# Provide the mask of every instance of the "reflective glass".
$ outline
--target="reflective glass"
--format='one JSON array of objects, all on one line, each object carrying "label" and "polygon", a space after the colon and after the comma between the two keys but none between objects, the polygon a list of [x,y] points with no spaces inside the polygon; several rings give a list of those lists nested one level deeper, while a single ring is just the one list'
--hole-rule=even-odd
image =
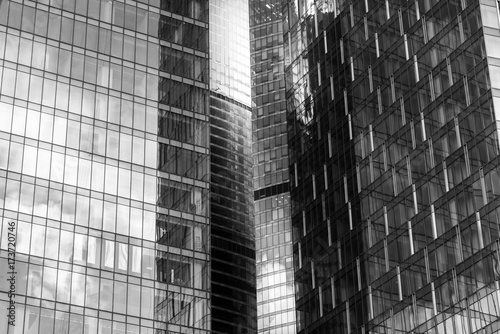
[{"label": "reflective glass", "polygon": [[[156,229],[158,132],[159,60],[160,2],[155,0],[130,3],[90,0],[79,1],[39,0],[34,2],[22,1],[0,1],[0,119],[0,205],[2,209],[2,232],[10,221],[16,222],[18,262],[18,292],[33,298],[26,307],[26,300],[18,300],[16,332],[65,333],[134,333],[139,331],[152,334],[155,323],[165,304],[164,289],[156,289]],[[186,179],[190,197],[183,205],[197,231],[208,224],[208,180],[207,176],[208,138],[207,98],[208,48],[207,1],[191,1],[181,12],[189,21],[176,42],[186,47],[185,54],[189,62],[178,74],[198,83],[187,82],[182,91],[175,91],[175,105],[186,109],[174,111],[194,121],[187,138],[178,137],[178,147],[186,144],[193,157],[196,185],[193,179]],[[209,311],[194,307],[194,293],[198,296],[200,307],[208,308],[210,295],[208,284],[198,276],[208,276],[208,234],[199,233],[200,238],[191,241],[191,256],[186,258],[193,268],[188,274],[192,289],[187,294],[189,315],[171,317],[171,322],[183,326],[179,331],[209,332]],[[116,314],[111,321],[103,311]],[[2,234],[2,250],[6,249],[5,238]],[[80,312],[81,306],[91,311]],[[0,321],[1,333],[5,323]]]}]

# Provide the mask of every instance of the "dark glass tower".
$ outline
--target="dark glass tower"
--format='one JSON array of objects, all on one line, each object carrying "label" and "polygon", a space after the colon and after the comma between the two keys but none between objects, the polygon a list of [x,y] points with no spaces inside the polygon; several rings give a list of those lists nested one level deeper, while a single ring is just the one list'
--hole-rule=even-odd
[{"label": "dark glass tower", "polygon": [[473,1],[287,1],[283,8],[290,157],[291,192],[298,333],[490,333],[499,331],[499,252],[498,245],[500,210],[498,117],[499,113],[499,24],[497,3]]},{"label": "dark glass tower", "polygon": [[283,333],[290,334],[295,332],[295,304],[293,274],[292,231],[290,218],[287,126],[285,93],[283,32],[282,9],[281,0],[272,1],[252,0],[250,4],[250,30],[252,73],[252,106],[254,193],[255,220],[256,224],[258,329],[259,333]]},{"label": "dark glass tower", "polygon": [[215,0],[210,2],[210,106],[211,228],[212,333],[255,333],[257,325],[256,314],[255,260],[255,232],[252,196],[251,126],[249,49],[248,0]]}]

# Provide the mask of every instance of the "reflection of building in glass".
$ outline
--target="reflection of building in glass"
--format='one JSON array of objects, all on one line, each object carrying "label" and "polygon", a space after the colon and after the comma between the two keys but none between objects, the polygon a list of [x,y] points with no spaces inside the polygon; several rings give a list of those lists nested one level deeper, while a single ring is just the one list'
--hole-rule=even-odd
[{"label": "reflection of building in glass", "polygon": [[210,204],[211,218],[211,230],[212,332],[217,333],[254,333],[256,329],[255,245],[255,232],[252,201],[252,190],[251,131],[248,5],[248,0],[210,0],[209,20],[210,24],[210,136],[211,200]]},{"label": "reflection of building in glass", "polygon": [[[156,0],[128,1],[4,1],[0,5],[0,213],[2,218],[0,262],[0,333],[210,333],[209,211],[208,2],[203,0],[161,1]],[[10,222],[16,223],[16,327],[7,327],[7,228]]]},{"label": "reflection of building in glass", "polygon": [[[0,9],[0,174],[0,205],[2,217],[0,329],[1,333],[110,333],[153,333],[156,307],[156,239],[158,91],[158,9],[149,9],[145,3],[108,1],[2,1]],[[16,260],[16,326],[7,328],[5,288],[7,236],[7,222],[15,222],[17,230]],[[160,2],[150,1],[155,6]]]},{"label": "reflection of building in glass", "polygon": [[500,61],[498,13],[495,2],[413,1],[406,2],[340,1],[288,1],[284,6],[284,34],[290,155],[291,194],[298,331],[302,333],[464,333],[497,332],[499,325],[498,248],[500,195],[498,126]]},{"label": "reflection of building in glass", "polygon": [[289,184],[285,90],[282,15],[281,0],[271,1],[251,0],[250,5],[250,31],[252,66],[253,155],[254,163],[254,200],[256,229],[258,333],[295,333],[295,302],[293,276],[293,263],[289,195]]},{"label": "reflection of building in glass", "polygon": [[158,132],[158,213],[156,222],[157,232],[157,293],[155,297],[156,329],[162,329],[164,333],[182,333],[195,331],[206,332],[210,331],[209,227],[209,162],[208,73],[208,2],[203,0],[192,0],[188,1],[161,1],[159,25],[160,62]]}]

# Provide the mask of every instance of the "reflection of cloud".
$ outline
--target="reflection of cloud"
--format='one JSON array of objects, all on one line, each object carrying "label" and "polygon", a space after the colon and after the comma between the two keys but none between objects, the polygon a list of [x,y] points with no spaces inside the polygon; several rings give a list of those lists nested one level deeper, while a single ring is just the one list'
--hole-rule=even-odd
[{"label": "reflection of cloud", "polygon": [[[32,228],[31,240],[30,243],[31,247],[30,254],[33,255],[42,257],[44,254],[45,228],[46,227],[34,224],[33,223]],[[48,248],[51,245],[47,245]]]},{"label": "reflection of cloud", "polygon": [[56,287],[57,269],[52,268],[48,267],[45,267],[44,270],[43,278],[42,293],[42,298],[55,301],[56,295]]},{"label": "reflection of cloud", "polygon": [[59,234],[59,230],[52,228],[47,228],[45,252],[45,257],[47,258],[56,260],[58,257]]},{"label": "reflection of cloud", "polygon": [[85,294],[85,275],[77,273],[72,273],[71,299],[71,303],[74,304],[81,306],[84,306]]},{"label": "reflection of cloud", "polygon": [[76,194],[66,193],[64,193],[64,197],[62,209],[63,220],[69,222],[73,223],[74,222],[74,218],[76,205]]},{"label": "reflection of cloud", "polygon": [[[246,65],[250,63],[249,26],[249,8],[245,1],[225,0],[209,1],[209,23],[214,25],[214,29],[209,29],[210,51],[210,88],[218,93],[234,99],[248,106],[252,105],[248,87],[251,87],[250,72],[250,67]],[[220,15],[216,19],[214,15]]]},{"label": "reflection of cloud", "polygon": [[71,276],[71,272],[70,272],[63,270],[59,270],[58,272],[57,287],[57,292],[56,297],[57,301],[67,303],[71,302],[70,301],[70,296]]}]

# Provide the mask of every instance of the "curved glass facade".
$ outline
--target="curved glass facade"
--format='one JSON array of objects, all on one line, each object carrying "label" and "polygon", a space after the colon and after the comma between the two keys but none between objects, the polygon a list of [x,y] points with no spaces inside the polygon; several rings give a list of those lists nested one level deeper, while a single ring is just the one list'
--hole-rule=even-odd
[{"label": "curved glass facade", "polygon": [[213,0],[209,2],[210,4],[210,17],[209,21],[210,25],[210,88],[212,92],[219,94],[250,107],[250,89],[251,85],[250,78],[249,23],[249,13],[248,0]]},{"label": "curved glass facade", "polygon": [[210,143],[211,159],[211,239],[212,321],[212,332],[217,333],[253,333],[256,329],[255,272],[255,249],[252,199],[250,146],[251,134],[251,114],[248,108],[233,101],[228,101],[223,98],[212,95],[210,101],[211,125]]},{"label": "curved glass facade", "polygon": [[288,1],[284,7],[285,52],[290,155],[291,190],[298,333],[469,333],[498,331],[499,301],[498,297],[499,177],[497,58],[499,24],[496,2],[462,1],[384,1]]},{"label": "curved glass facade", "polygon": [[253,139],[254,201],[256,233],[258,333],[295,333],[295,305],[293,275],[292,232],[290,209],[290,204],[287,139],[287,124],[285,94],[284,59],[282,10],[281,1],[271,1],[251,0],[250,5],[250,30],[252,73],[252,117]]},{"label": "curved glass facade", "polygon": [[251,147],[252,135],[251,130],[249,48],[248,0],[216,0],[210,2],[210,107],[211,199],[211,235],[212,245],[211,261],[212,299],[212,333],[255,333],[257,328],[256,310],[255,263],[255,231],[252,201],[252,174]]}]

